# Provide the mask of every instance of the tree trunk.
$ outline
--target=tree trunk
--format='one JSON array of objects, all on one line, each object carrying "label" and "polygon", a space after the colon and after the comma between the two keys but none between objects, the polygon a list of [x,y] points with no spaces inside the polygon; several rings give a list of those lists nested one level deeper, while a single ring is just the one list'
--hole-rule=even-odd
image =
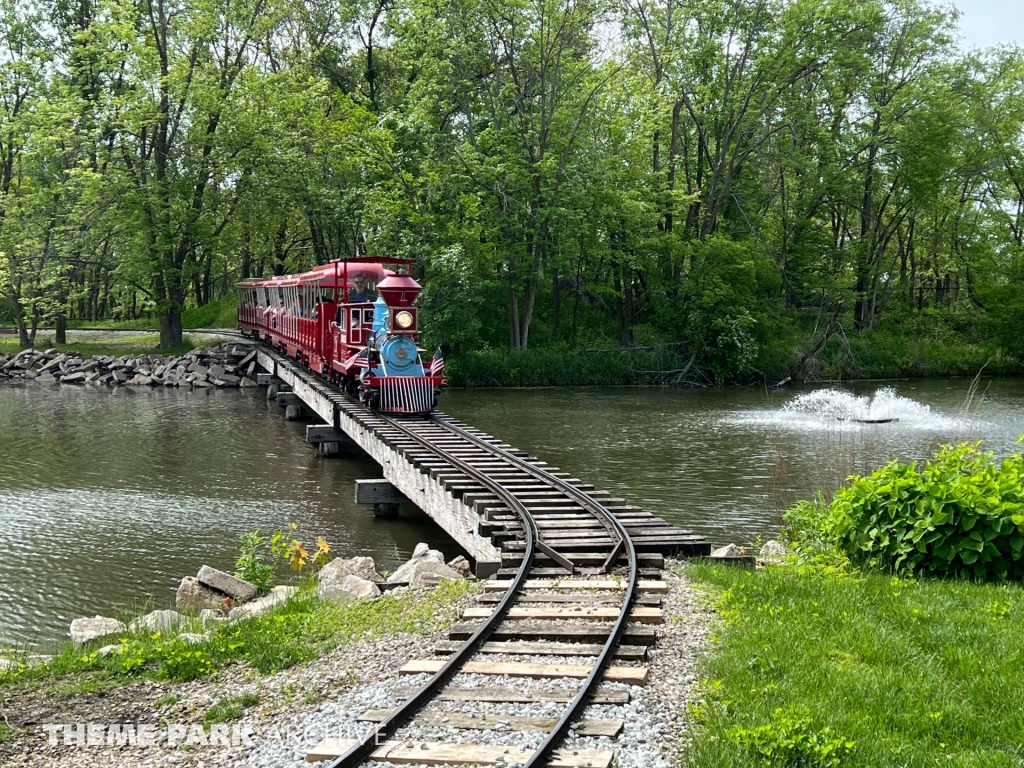
[{"label": "tree trunk", "polygon": [[60,312],[55,319],[55,343],[59,345],[67,345],[66,334],[66,317],[64,312]]}]

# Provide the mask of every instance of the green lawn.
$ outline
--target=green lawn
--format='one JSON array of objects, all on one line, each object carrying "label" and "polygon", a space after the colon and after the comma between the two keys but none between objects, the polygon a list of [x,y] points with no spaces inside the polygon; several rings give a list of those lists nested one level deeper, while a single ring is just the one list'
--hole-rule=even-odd
[{"label": "green lawn", "polygon": [[718,604],[721,623],[703,671],[709,689],[705,701],[690,713],[698,731],[685,764],[702,768],[751,766],[982,767],[1024,766],[1024,592],[1020,585],[986,585],[959,581],[903,580],[883,575],[827,576],[784,567],[755,572],[701,564],[687,569],[690,579],[706,588]]},{"label": "green lawn", "polygon": [[[158,350],[159,334],[142,334],[103,340],[78,342],[62,345],[52,344],[52,335],[41,335],[37,339],[35,346],[37,350],[55,348],[64,351],[77,351],[86,357],[96,355],[121,356],[127,354],[144,354],[181,355],[198,346],[185,335],[182,345],[172,350]],[[0,339],[0,353],[10,354],[19,352],[23,349],[16,338]]]}]

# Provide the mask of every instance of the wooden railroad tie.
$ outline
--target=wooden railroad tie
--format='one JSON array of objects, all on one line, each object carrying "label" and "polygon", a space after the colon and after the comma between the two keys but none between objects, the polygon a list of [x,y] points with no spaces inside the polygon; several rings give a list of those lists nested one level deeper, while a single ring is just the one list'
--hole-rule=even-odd
[{"label": "wooden railroad tie", "polygon": [[[506,615],[506,620],[580,620],[613,622],[619,617],[620,609],[615,607],[580,607],[576,608],[562,607],[539,607],[517,606],[510,609]],[[630,621],[645,624],[664,624],[662,609],[640,606],[632,608],[629,617]],[[488,607],[468,607],[461,617],[466,620],[486,619],[493,611]]]},{"label": "wooden railroad tie", "polygon": [[[477,649],[477,653],[490,654],[506,653],[510,654],[566,656],[598,656],[604,644],[594,643],[574,643],[515,641],[487,642]],[[620,659],[638,661],[646,660],[648,647],[618,644],[614,650],[614,656]],[[447,655],[453,653],[462,647],[463,643],[456,641],[442,641],[435,648],[435,655]]]},{"label": "wooden railroad tie", "polygon": [[[410,747],[403,741],[386,741],[369,756],[370,761],[423,765],[463,765],[496,766],[511,763],[524,763],[533,755],[533,750],[516,747],[470,744],[448,744],[437,742],[419,742]],[[614,753],[609,750],[584,750],[560,749],[553,752],[551,758],[547,763],[548,768],[611,768]],[[344,754],[348,749],[358,743],[355,739],[326,738],[306,754],[307,762],[319,762],[329,760]]]},{"label": "wooden railroad tie", "polygon": [[[585,679],[591,670],[591,665],[528,663],[524,662],[482,662],[470,661],[463,665],[459,672],[466,674],[477,674],[516,677],[526,677],[536,679]],[[617,682],[632,685],[644,685],[648,677],[648,667],[609,666],[604,671],[602,679],[607,682]],[[406,675],[426,673],[435,674],[446,662],[442,659],[422,659],[408,662],[399,669],[399,674]]]},{"label": "wooden railroad tie", "polygon": [[[576,694],[575,690],[532,688],[527,691],[510,688],[468,688],[448,686],[434,697],[433,701],[468,701],[484,703],[521,703],[542,702],[569,703]],[[591,704],[602,704],[619,705],[629,703],[630,697],[629,691],[614,689],[602,685],[589,696]],[[402,699],[407,698],[417,691],[419,686],[397,686],[393,696]]]},{"label": "wooden railroad tie", "polygon": [[[557,717],[540,717],[514,716],[491,713],[470,714],[440,711],[420,712],[413,721],[414,725],[422,727],[449,727],[470,730],[500,729],[503,725],[513,731],[525,730],[546,732],[551,730],[557,724]],[[579,726],[575,733],[582,736],[604,736],[615,739],[620,733],[624,724],[621,720],[585,720],[579,722]],[[365,722],[381,722],[388,718],[395,710],[391,709],[377,709],[365,712],[357,720]]]}]

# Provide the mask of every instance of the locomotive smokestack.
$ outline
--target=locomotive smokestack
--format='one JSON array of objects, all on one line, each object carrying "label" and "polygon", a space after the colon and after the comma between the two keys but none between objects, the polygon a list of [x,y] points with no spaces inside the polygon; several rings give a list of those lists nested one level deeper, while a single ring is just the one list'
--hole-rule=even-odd
[{"label": "locomotive smokestack", "polygon": [[378,284],[376,289],[389,307],[409,307],[413,305],[422,288],[415,280],[406,275],[389,275]]}]

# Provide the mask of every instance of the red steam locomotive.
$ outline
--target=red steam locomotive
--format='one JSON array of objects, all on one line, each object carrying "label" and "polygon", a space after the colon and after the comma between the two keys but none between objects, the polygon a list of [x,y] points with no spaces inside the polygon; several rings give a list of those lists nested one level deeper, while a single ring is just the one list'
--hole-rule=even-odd
[{"label": "red steam locomotive", "polygon": [[443,375],[443,362],[439,350],[425,365],[419,345],[418,314],[414,303],[422,288],[410,275],[410,260],[370,258],[337,260],[302,274],[243,280],[236,285],[239,293],[238,325],[243,334],[253,336],[334,383],[376,410],[391,413],[429,413],[436,405],[437,392],[447,383]]}]

